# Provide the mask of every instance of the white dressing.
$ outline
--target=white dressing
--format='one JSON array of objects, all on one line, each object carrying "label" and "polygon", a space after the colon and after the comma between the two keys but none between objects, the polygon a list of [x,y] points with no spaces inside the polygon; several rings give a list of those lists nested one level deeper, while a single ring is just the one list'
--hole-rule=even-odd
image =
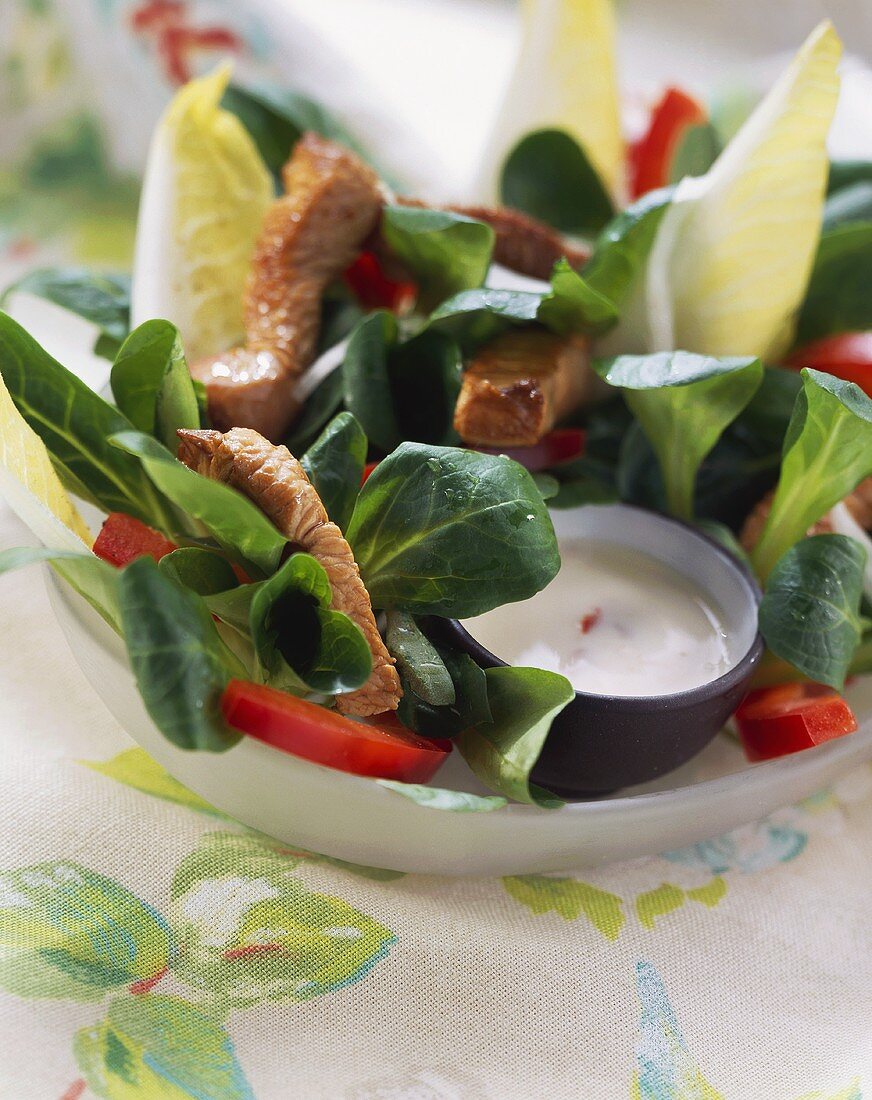
[{"label": "white dressing", "polygon": [[720,677],[744,655],[733,651],[719,608],[696,583],[648,554],[616,543],[586,538],[561,539],[562,569],[549,587],[525,602],[506,605],[464,623],[471,635],[496,656],[514,665],[537,667],[564,674],[576,689],[590,693],[628,697],[672,694],[700,686]]}]

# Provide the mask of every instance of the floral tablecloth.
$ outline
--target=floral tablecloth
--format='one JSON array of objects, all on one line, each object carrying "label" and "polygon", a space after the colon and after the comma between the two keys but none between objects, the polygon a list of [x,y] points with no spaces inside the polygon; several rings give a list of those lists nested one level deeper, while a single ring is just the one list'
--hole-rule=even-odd
[{"label": "floral tablecloth", "polygon": [[[86,683],[54,621],[41,574],[34,571],[0,581],[0,1094],[13,1100],[72,1100],[96,1096],[119,1100],[284,1100],[288,1097],[437,1100],[546,1096],[604,1100],[861,1100],[872,1088],[872,770],[862,767],[834,789],[723,838],[658,857],[570,875],[448,880],[357,867],[279,844],[222,816],[171,778],[124,734]],[[136,160],[109,137],[75,53],[76,33],[48,0],[14,0],[0,14],[4,52],[0,90],[0,258],[4,283],[30,265],[63,257],[109,265],[127,261],[136,196]],[[268,53],[268,40],[239,5],[103,1],[69,5],[124,32],[161,79],[171,82],[213,50]],[[0,548],[27,540],[27,534],[4,506],[0,508]]]}]

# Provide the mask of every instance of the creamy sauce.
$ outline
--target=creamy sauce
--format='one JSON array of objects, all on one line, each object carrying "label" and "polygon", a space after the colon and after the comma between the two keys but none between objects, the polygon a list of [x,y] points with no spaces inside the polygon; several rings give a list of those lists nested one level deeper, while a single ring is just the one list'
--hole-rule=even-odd
[{"label": "creamy sauce", "polygon": [[553,582],[530,600],[501,607],[463,623],[469,631],[485,648],[510,664],[536,667],[564,674],[578,691],[617,696],[667,695],[700,686],[721,676],[742,656],[733,653],[718,608],[693,581],[645,553],[610,542],[579,538],[560,540],[562,568]]}]

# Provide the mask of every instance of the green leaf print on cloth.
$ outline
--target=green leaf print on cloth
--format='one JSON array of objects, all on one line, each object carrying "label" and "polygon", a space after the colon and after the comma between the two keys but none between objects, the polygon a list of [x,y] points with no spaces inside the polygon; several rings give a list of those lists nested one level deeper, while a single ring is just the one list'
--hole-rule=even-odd
[{"label": "green leaf print on cloth", "polygon": [[109,990],[152,981],[166,969],[173,951],[170,927],[157,912],[118,883],[72,862],[52,861],[0,874],[0,987],[19,996],[35,998],[64,998],[85,1001],[101,999]]},{"label": "green leaf print on cloth", "polygon": [[390,930],[341,899],[310,892],[288,874],[297,861],[263,845],[257,838],[215,832],[204,837],[200,848],[180,864],[172,885],[173,924],[181,939],[181,950],[174,965],[176,973],[189,983],[230,1006],[246,1006],[262,1000],[306,1000],[356,982],[387,954],[395,939]]},{"label": "green leaf print on cloth", "polygon": [[568,921],[574,921],[584,914],[597,930],[610,940],[617,940],[625,921],[622,899],[616,895],[599,889],[587,883],[567,878],[554,878],[536,874],[503,878],[503,885],[509,894],[536,914],[543,914],[554,911]]},{"label": "green leaf print on cloth", "polygon": [[79,1031],[74,1039],[74,1051],[80,1070],[93,1093],[106,1100],[254,1100],[254,1095],[236,1058],[230,1038],[219,1022],[180,998],[155,994],[123,995],[110,1002],[107,1017],[96,1025]]},{"label": "green leaf print on cloth", "polygon": [[637,1054],[638,1069],[633,1081],[632,1100],[724,1100],[723,1096],[704,1079],[687,1047],[660,976],[651,963],[642,961],[636,965],[637,990],[642,1009]]}]

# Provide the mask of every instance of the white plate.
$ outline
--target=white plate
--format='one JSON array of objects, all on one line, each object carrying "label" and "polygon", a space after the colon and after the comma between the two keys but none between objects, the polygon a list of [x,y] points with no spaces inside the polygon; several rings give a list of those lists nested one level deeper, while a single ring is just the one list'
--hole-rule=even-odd
[{"label": "white plate", "polygon": [[[622,792],[619,796],[546,810],[515,804],[487,813],[468,814],[425,808],[368,780],[312,764],[246,737],[226,753],[186,752],[168,742],[147,716],[127,663],[123,644],[81,597],[48,572],[49,596],[73,653],[89,681],[125,730],[177,779],[225,813],[288,844],[357,863],[419,873],[497,875],[568,870],[675,849],[721,834],[825,787],[846,770],[872,757],[872,677],[860,683],[851,701],[865,719],[854,735],[778,760],[749,766],[735,742],[723,734],[691,763],[654,784]],[[433,781],[438,785],[483,792],[456,753]]]}]

